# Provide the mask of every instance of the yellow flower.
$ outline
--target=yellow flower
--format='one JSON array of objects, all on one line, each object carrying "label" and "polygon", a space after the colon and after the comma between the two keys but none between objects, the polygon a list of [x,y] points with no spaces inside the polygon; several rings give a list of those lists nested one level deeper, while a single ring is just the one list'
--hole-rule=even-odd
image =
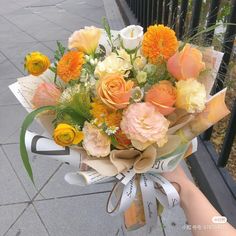
[{"label": "yellow flower", "polygon": [[174,31],[168,27],[167,27],[163,25],[153,25],[148,27],[147,31],[144,35],[143,41],[142,44],[142,51],[144,55],[148,58],[151,63],[156,64],[162,62],[164,58],[164,60],[168,60],[176,51],[178,46],[178,42]]},{"label": "yellow flower", "polygon": [[58,127],[55,128],[53,136],[54,140],[58,145],[63,146],[69,146],[73,144],[77,144],[81,142],[83,140],[84,136],[82,131],[79,131],[70,125],[63,123],[60,124],[56,126]]},{"label": "yellow flower", "polygon": [[32,52],[25,56],[25,62],[24,66],[26,70],[27,68],[28,73],[33,75],[36,76],[40,75],[48,69],[50,65],[50,61],[48,57],[44,55],[39,52]]},{"label": "yellow flower", "polygon": [[95,51],[98,45],[100,38],[101,34],[101,30],[93,26],[89,27],[85,27],[85,28],[78,31],[76,31],[71,35],[69,39],[68,46],[69,49],[76,48],[80,51],[81,51],[87,54],[93,54]]},{"label": "yellow flower", "polygon": [[117,111],[115,111],[111,109],[100,101],[96,100],[98,101],[94,101],[91,105],[92,108],[90,112],[96,121],[95,124],[99,126],[100,125],[104,123],[109,127],[119,127],[121,122],[122,116],[121,112]]},{"label": "yellow flower", "polygon": [[195,79],[191,78],[192,79],[185,80],[181,80],[176,83],[177,92],[177,96],[175,105],[177,108],[181,108],[186,110],[189,113],[201,112],[205,108],[206,98],[206,93],[205,86],[199,82]]}]

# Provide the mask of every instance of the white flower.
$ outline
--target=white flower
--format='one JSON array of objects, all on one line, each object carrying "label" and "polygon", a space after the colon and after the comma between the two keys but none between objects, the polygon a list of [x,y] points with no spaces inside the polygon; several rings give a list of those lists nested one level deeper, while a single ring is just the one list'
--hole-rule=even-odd
[{"label": "white flower", "polygon": [[124,28],[120,31],[120,35],[124,46],[126,49],[130,49],[131,50],[136,48],[140,45],[143,35],[143,28],[141,26],[137,25],[131,25]]}]

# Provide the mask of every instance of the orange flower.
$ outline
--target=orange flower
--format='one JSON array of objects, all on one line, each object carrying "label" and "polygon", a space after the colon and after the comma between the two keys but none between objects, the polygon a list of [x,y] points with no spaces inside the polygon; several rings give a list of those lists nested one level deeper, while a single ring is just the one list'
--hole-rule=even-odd
[{"label": "orange flower", "polygon": [[115,137],[117,141],[121,147],[119,148],[127,148],[130,144],[131,146],[131,139],[130,141],[121,129],[120,129],[115,133]]},{"label": "orange flower", "polygon": [[148,102],[152,103],[157,109],[158,111],[164,115],[167,115],[173,112],[175,109],[173,106],[176,100],[177,92],[176,94],[176,89],[169,81],[165,80],[163,80],[158,84],[154,85],[147,93],[146,98],[145,96],[145,101]]},{"label": "orange flower", "polygon": [[75,80],[79,77],[81,72],[82,66],[84,63],[84,55],[82,52],[74,51],[69,51],[62,57],[58,63],[57,68],[57,73],[60,78],[65,82],[67,83],[71,80]]},{"label": "orange flower", "polygon": [[179,52],[177,52],[170,58],[169,59],[167,63],[167,68],[170,74],[171,74],[178,80],[186,80],[190,78],[194,78],[196,79],[199,75],[200,72],[205,69],[205,64],[202,60],[202,53],[198,49],[191,47],[191,45],[190,44],[186,44],[184,48]]},{"label": "orange flower", "polygon": [[112,109],[116,110],[125,108],[129,103],[129,101],[131,94],[131,90],[133,86],[133,82],[131,80],[127,81],[125,81],[122,75],[116,74],[112,74],[114,75],[108,75],[100,79],[97,89],[97,93],[100,98],[104,104],[105,104]]},{"label": "orange flower", "polygon": [[168,59],[169,58],[176,52],[178,46],[178,42],[174,31],[168,27],[166,27],[163,25],[154,25],[148,27],[147,31],[144,35],[144,36],[142,44],[142,51],[144,55],[148,58],[151,63],[156,64]]},{"label": "orange flower", "polygon": [[115,111],[111,109],[100,101],[94,101],[91,105],[92,108],[90,112],[96,121],[96,125],[100,125],[104,123],[109,127],[119,127],[121,122],[122,116],[121,112]]}]

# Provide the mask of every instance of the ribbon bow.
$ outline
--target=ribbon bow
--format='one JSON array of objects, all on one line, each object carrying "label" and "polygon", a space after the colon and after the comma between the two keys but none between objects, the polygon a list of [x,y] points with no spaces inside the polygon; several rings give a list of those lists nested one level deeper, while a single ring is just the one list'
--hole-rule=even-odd
[{"label": "ribbon bow", "polygon": [[[151,233],[153,228],[156,226],[158,219],[157,209],[157,205],[156,200],[158,200],[164,207],[171,208],[179,204],[180,198],[178,192],[170,182],[158,173],[148,172],[150,173],[140,174],[140,179],[139,183],[142,195],[145,216],[146,220],[147,232]],[[107,212],[111,215],[116,215],[128,209],[131,204],[134,200],[136,195],[137,189],[137,182],[135,181],[136,175],[133,169],[132,169],[124,173],[119,174],[115,177],[120,180],[114,186],[110,195],[109,196],[107,204]],[[156,184],[161,185],[163,192],[158,188],[155,187]]]}]

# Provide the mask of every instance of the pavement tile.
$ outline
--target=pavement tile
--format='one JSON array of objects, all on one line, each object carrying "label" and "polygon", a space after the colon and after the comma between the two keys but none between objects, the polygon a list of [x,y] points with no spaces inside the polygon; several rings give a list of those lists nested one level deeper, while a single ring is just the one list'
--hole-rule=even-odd
[{"label": "pavement tile", "polygon": [[93,25],[99,27],[101,27],[101,23],[99,24],[92,21],[84,18],[81,15],[80,17],[80,13],[76,14],[72,14],[67,11],[63,9],[63,10],[59,8],[44,8],[40,11],[39,15],[53,22],[61,27],[70,31],[71,32],[72,32],[79,29],[85,27],[83,26]]},{"label": "pavement tile", "polygon": [[[2,48],[1,50],[12,62],[12,59],[15,59],[23,63],[22,64],[23,66],[24,61],[24,57],[29,53],[33,51],[39,51],[44,54],[45,54],[49,57],[52,57],[53,53],[51,49],[39,42],[18,42],[20,43],[16,44],[10,46],[6,48]],[[21,70],[23,68],[22,66]],[[56,44],[55,45],[56,47]]]},{"label": "pavement tile", "polygon": [[33,206],[31,204],[17,221],[5,235],[6,236],[21,236],[19,235],[26,236],[48,236],[48,234],[45,228],[35,210]]},{"label": "pavement tile", "polygon": [[16,204],[12,205],[2,206],[0,208],[0,221],[1,225],[0,230],[0,235],[4,235],[4,234],[10,227],[17,218],[23,211],[26,208],[27,204]]},{"label": "pavement tile", "polygon": [[69,173],[70,172],[74,172],[78,171],[74,167],[64,164],[50,180],[47,184],[42,190],[40,195],[38,195],[36,199],[49,198],[53,198],[66,196],[70,196],[84,194],[90,193],[107,191],[111,191],[112,188],[114,184],[113,183],[101,184],[96,184],[88,186],[82,187],[68,184],[64,179],[65,174]]},{"label": "pavement tile", "polygon": [[34,156],[29,156],[33,171],[35,182],[36,190],[32,183],[24,167],[20,156],[19,149],[19,145],[17,144],[13,144],[11,145],[4,145],[4,147],[3,148],[14,169],[17,173],[26,191],[29,195],[31,199],[33,198],[38,191],[47,181],[50,177],[56,170],[59,167],[60,163],[55,161],[37,157],[36,155]]},{"label": "pavement tile", "polygon": [[[0,14],[8,14],[13,12],[19,9],[20,7],[20,6],[11,1],[7,0],[1,0]],[[3,6],[5,7],[2,7]]]},{"label": "pavement tile", "polygon": [[0,196],[0,205],[8,204],[12,203],[23,202],[30,200],[29,199],[24,189],[16,175],[12,168],[3,151],[0,146],[0,164],[1,162],[0,169],[0,177],[1,175],[0,182],[1,189]]},{"label": "pavement tile", "polygon": [[[20,105],[10,105],[8,106],[0,106],[0,131],[1,129],[0,138],[0,144],[4,144],[11,143],[19,142],[19,133],[21,125],[24,119],[27,114],[26,110]],[[35,121],[31,127],[31,130],[34,130],[39,133],[42,130],[38,123]],[[13,93],[12,96],[14,96]]]},{"label": "pavement tile", "polygon": [[14,80],[16,79],[3,79],[1,80],[0,78],[0,111],[1,109],[1,105],[7,106],[5,105],[19,104],[18,100],[15,97],[9,89],[8,86],[16,81]]},{"label": "pavement tile", "polygon": [[[38,41],[49,40],[57,40],[64,39],[69,36],[70,32],[55,24],[43,18],[36,14],[30,12],[29,14],[21,15],[11,15],[7,16],[7,17],[11,23],[15,24],[17,27],[25,32],[35,39],[40,40]],[[31,23],[34,22],[33,24]]]},{"label": "pavement tile", "polygon": [[[109,216],[106,212],[106,202],[109,194],[93,194],[91,195],[83,196],[71,198],[67,198],[33,202],[37,210],[44,221],[47,228],[51,236],[73,236],[77,235],[90,236],[98,236],[125,235],[121,233],[121,227],[123,224],[123,220],[122,215],[114,216]],[[145,236],[145,227],[139,230],[134,232],[128,233],[128,236]],[[155,231],[154,230],[150,236],[158,235],[161,236],[163,235],[162,230],[160,226],[158,226]]]},{"label": "pavement tile", "polygon": [[177,207],[170,209],[164,209],[164,211],[162,215],[161,216],[165,233],[166,236],[174,236],[172,235],[179,236],[192,236],[191,231],[185,230],[184,227],[186,223],[186,218],[182,209],[178,205]]},{"label": "pavement tile", "polygon": [[[104,9],[103,4],[99,1],[102,6],[103,7],[98,7],[94,5],[89,4],[89,2],[85,1],[80,1],[76,2],[72,0],[67,0],[69,1],[66,1],[61,4],[61,8],[65,9],[68,13],[75,15],[78,15],[89,21],[91,21],[95,23],[101,24],[102,17],[106,17],[106,13]],[[92,18],[91,16],[92,14]]]},{"label": "pavement tile", "polygon": [[15,78],[20,77],[22,76],[22,72],[21,72],[8,60],[6,59],[1,62],[0,63],[0,80],[5,79],[17,79]]}]

